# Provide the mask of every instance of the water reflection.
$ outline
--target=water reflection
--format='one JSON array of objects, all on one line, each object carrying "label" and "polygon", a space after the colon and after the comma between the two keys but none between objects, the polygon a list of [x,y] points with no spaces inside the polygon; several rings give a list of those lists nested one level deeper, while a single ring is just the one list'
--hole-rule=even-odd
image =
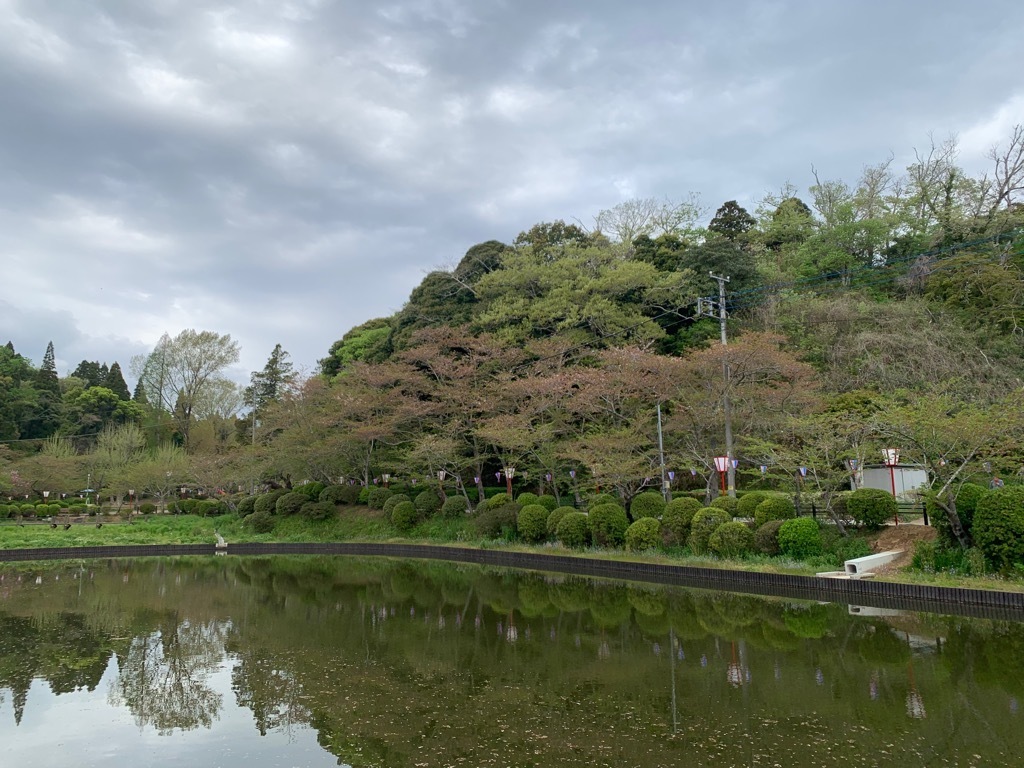
[{"label": "water reflection", "polygon": [[[24,713],[49,702],[35,691],[42,680],[54,695],[88,695],[98,705],[127,711],[138,734],[226,733],[234,712],[245,713],[250,729],[203,763],[233,764],[224,756],[246,750],[245,766],[259,766],[266,738],[303,750],[303,734],[312,730],[323,756],[350,766],[623,764],[628,765],[834,765],[864,762],[1015,764],[1024,741],[1016,720],[1024,682],[1024,632],[1018,623],[915,614],[616,583],[437,564],[417,565],[384,560],[227,558],[26,568],[3,573],[0,589],[0,745],[29,738]],[[177,762],[179,740],[169,740],[155,762]]]}]

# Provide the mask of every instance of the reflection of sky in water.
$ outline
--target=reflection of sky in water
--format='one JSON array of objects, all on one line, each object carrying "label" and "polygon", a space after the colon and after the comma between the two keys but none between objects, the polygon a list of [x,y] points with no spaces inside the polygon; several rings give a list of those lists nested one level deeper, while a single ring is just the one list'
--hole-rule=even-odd
[{"label": "reflection of sky in water", "polygon": [[224,768],[263,768],[301,766],[337,766],[337,758],[322,749],[316,741],[316,732],[306,726],[293,726],[287,731],[272,731],[261,737],[254,725],[251,710],[237,706],[231,686],[232,662],[226,661],[207,679],[210,686],[223,696],[223,706],[211,729],[201,728],[161,736],[150,725],[140,729],[126,706],[110,706],[107,695],[117,678],[117,660],[112,658],[99,686],[93,691],[81,690],[56,696],[44,681],[33,681],[21,724],[16,726],[10,690],[3,690],[0,708],[0,766],[15,768],[86,768],[116,765],[136,766],[185,765]]}]

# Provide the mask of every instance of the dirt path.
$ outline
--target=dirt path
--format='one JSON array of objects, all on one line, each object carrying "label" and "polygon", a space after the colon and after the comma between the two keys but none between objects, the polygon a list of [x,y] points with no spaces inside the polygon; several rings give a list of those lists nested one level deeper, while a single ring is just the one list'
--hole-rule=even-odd
[{"label": "dirt path", "polygon": [[934,541],[937,536],[937,532],[933,527],[914,524],[902,524],[898,526],[887,526],[868,540],[874,552],[879,552],[895,550],[901,550],[905,553],[890,563],[875,570],[880,574],[889,574],[899,572],[909,565],[912,559],[916,543],[923,541]]}]

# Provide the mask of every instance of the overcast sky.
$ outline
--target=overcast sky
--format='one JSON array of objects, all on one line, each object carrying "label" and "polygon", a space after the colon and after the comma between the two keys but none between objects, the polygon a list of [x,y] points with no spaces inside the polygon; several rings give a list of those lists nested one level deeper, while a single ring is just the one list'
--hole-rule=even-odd
[{"label": "overcast sky", "polygon": [[862,166],[893,156],[902,168],[934,136],[960,135],[963,166],[981,171],[986,150],[1024,119],[1021,42],[1024,4],[1016,0],[760,1],[622,0],[221,0],[94,0],[0,0],[0,337],[38,364],[51,339],[62,376],[84,359],[127,365],[132,355],[149,351],[161,334],[192,328],[229,334],[242,345],[242,360],[232,377],[244,382],[280,342],[298,366],[310,369],[351,326],[397,311],[428,270],[455,263],[471,245],[492,238],[507,242],[539,220],[583,220],[630,197],[698,195],[711,211],[734,197],[752,209],[759,197],[789,180],[805,193],[813,165],[823,176],[855,182]]}]

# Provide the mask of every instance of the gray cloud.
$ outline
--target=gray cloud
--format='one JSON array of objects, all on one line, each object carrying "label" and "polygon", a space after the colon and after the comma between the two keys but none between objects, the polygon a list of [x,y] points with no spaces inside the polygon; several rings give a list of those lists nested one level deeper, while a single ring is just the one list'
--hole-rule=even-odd
[{"label": "gray cloud", "polygon": [[1024,90],[1016,73],[1016,32],[1024,23],[1024,9],[1012,2],[935,3],[742,2],[724,6],[698,2],[520,1],[400,0],[386,4],[344,4],[318,0],[200,3],[123,0],[94,4],[0,1],[0,249],[5,263],[0,335],[37,361],[50,338],[70,369],[82,358],[120,361],[189,326],[232,334],[244,347],[238,378],[261,366],[277,341],[308,368],[352,325],[397,310],[427,269],[455,261],[476,241],[507,239],[541,219],[589,217],[627,197],[699,194],[710,209],[732,197],[748,203],[788,180],[806,189],[812,163],[826,176],[854,181],[862,166],[892,155],[904,166],[932,132],[962,132],[965,164],[981,164],[984,149],[1024,114]]}]

